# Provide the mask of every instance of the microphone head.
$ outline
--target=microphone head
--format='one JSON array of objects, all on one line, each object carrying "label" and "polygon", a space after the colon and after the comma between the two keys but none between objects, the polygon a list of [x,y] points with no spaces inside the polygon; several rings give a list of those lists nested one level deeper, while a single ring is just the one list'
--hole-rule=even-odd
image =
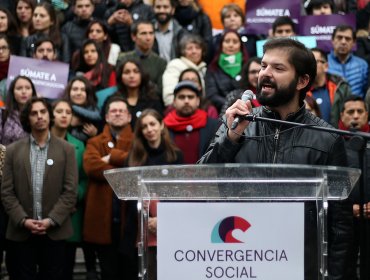
[{"label": "microphone head", "polygon": [[241,97],[241,100],[245,102],[248,100],[251,100],[249,101],[253,100],[254,94],[251,90],[248,90],[244,91],[244,92]]}]

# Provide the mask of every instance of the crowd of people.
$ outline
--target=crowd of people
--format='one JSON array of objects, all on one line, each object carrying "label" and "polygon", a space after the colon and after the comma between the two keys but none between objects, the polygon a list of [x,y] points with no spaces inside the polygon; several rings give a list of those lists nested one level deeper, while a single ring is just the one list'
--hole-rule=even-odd
[{"label": "crowd of people", "polygon": [[[0,134],[2,173],[0,221],[0,252],[11,280],[26,279],[72,279],[77,247],[83,249],[86,268],[86,279],[138,279],[137,240],[137,208],[134,202],[119,201],[102,173],[112,168],[169,164],[219,163],[229,162],[318,164],[359,167],[359,163],[347,139],[319,134],[315,137],[308,134],[282,133],[284,128],[275,129],[241,122],[234,131],[228,129],[235,116],[254,112],[270,118],[280,118],[311,124],[331,126],[344,130],[370,132],[368,114],[370,103],[369,73],[370,55],[370,1],[310,0],[302,2],[302,14],[321,15],[356,13],[357,28],[347,25],[338,25],[332,35],[332,50],[328,53],[317,47],[307,51],[304,46],[284,38],[298,35],[296,24],[288,16],[276,17],[269,34],[247,34],[245,27],[245,1],[217,1],[217,6],[210,6],[207,0],[56,0],[50,1],[22,0],[10,1],[2,0],[0,7]],[[29,76],[19,75],[9,80],[8,73],[11,55],[61,62],[69,64],[68,83],[59,99],[42,98]],[[339,241],[348,246],[348,255],[342,252],[329,271],[339,279],[357,279],[356,270],[358,247],[348,240],[348,229],[332,227]],[[370,216],[370,204],[360,205],[359,193],[355,191],[348,202],[352,207],[349,212],[346,205],[333,205],[341,211],[344,226],[350,225],[351,234],[358,234],[358,218]],[[149,209],[149,279],[156,279],[156,204],[154,200]],[[267,141],[243,142],[243,135],[276,135]],[[257,57],[256,41],[269,38],[264,47],[264,57]],[[240,98],[245,90],[253,91],[253,99],[243,104]],[[352,261],[345,271],[337,268],[343,259]],[[273,154],[268,148],[281,145],[278,153]],[[309,152],[315,146],[315,156]]]}]

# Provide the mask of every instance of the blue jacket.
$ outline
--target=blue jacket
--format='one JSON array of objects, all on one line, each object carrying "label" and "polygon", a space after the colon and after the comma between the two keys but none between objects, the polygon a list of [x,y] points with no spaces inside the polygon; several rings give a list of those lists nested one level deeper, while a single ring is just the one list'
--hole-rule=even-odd
[{"label": "blue jacket", "polygon": [[353,94],[363,97],[365,96],[368,85],[368,65],[366,61],[361,58],[354,55],[350,54],[345,63],[342,64],[339,60],[335,55],[333,51],[328,55],[328,59],[329,67],[328,72],[332,74],[336,74],[343,77],[349,84],[351,88]]}]

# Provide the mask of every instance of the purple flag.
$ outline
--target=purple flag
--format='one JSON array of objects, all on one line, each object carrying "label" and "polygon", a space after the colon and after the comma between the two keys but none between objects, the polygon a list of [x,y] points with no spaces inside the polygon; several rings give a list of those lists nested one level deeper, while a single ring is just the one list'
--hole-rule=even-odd
[{"label": "purple flag", "polygon": [[331,41],[332,34],[337,25],[347,24],[351,26],[355,29],[356,23],[355,14],[341,15],[336,14],[334,15],[308,16],[302,16],[300,20],[299,30],[299,34],[309,36],[316,36],[317,46],[327,52],[333,49]]},{"label": "purple flag", "polygon": [[268,30],[272,28],[272,24],[277,17],[283,16],[287,16],[291,17],[294,22],[298,25],[300,14],[301,5],[300,1],[284,0],[263,0],[265,1],[257,0],[248,0],[246,6],[246,16],[245,27],[248,34],[263,34],[268,35]]},{"label": "purple flag", "polygon": [[35,85],[37,95],[43,97],[51,99],[56,99],[61,97],[67,84],[69,71],[69,64],[55,61],[51,61],[15,56],[11,55],[10,60],[7,81],[7,89],[16,76],[21,75],[29,77]]}]

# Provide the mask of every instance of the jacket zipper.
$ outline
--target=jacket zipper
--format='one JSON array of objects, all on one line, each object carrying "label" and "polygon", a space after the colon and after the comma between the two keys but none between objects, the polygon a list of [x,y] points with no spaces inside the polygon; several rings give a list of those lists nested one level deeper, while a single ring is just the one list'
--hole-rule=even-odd
[{"label": "jacket zipper", "polygon": [[279,136],[280,129],[278,128],[277,127],[275,132],[274,139],[274,150],[273,163],[277,162],[276,161],[277,153],[278,144]]}]

